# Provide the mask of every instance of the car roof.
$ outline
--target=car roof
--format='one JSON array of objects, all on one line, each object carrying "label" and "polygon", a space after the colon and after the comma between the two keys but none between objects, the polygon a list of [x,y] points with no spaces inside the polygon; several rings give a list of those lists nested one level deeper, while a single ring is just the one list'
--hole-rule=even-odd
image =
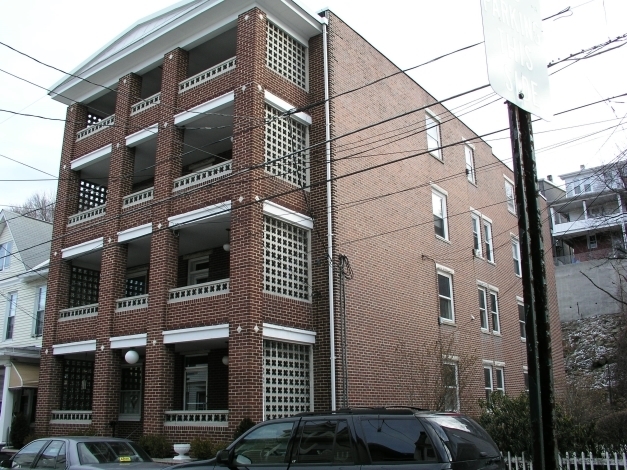
[{"label": "car roof", "polygon": [[390,407],[359,407],[343,408],[335,411],[317,412],[306,412],[295,415],[299,417],[312,416],[344,415],[378,415],[382,414],[389,415],[415,415],[419,413],[422,414],[436,414],[438,413],[423,409],[406,406],[394,406]]},{"label": "car roof", "polygon": [[57,439],[61,439],[70,441],[81,442],[134,442],[128,439],[111,437],[93,436],[48,436],[50,437],[39,438],[35,440],[40,441],[44,440],[44,441]]}]

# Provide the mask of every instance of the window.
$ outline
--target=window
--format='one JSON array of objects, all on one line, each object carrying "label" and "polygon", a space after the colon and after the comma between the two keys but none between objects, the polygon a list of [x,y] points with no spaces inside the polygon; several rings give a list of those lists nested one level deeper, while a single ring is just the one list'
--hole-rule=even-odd
[{"label": "window", "polygon": [[[433,445],[422,424],[415,416],[379,419],[363,419],[361,422],[371,459],[373,463],[391,465],[395,464],[438,461]],[[386,427],[382,430],[382,423]]]},{"label": "window", "polygon": [[449,273],[438,271],[437,275],[438,279],[439,304],[440,314],[440,319],[450,322],[454,322],[453,296],[452,277]]},{"label": "window", "polygon": [[508,211],[512,213],[512,214],[516,214],[515,194],[514,189],[514,185],[510,180],[505,180],[505,191],[507,203]]},{"label": "window", "polygon": [[63,441],[53,440],[45,449],[40,456],[34,468],[59,469],[66,469],[66,455],[65,444]]},{"label": "window", "polygon": [[520,335],[521,339],[525,339],[526,341],[526,328],[525,309],[524,304],[520,299],[518,302],[519,323],[520,331]]},{"label": "window", "polygon": [[444,411],[459,411],[459,394],[458,377],[457,364],[453,362],[445,362],[442,368],[444,392]]},{"label": "window", "polygon": [[0,271],[4,270],[10,267],[12,242],[8,242],[0,245]]},{"label": "window", "polygon": [[209,281],[209,255],[196,258],[190,259],[188,266],[188,285],[193,285],[198,284],[205,283]]},{"label": "window", "polygon": [[494,262],[493,242],[492,237],[492,224],[484,219],[483,224],[484,232],[485,254],[487,261]]},{"label": "window", "polygon": [[596,249],[597,247],[597,238],[596,234],[590,234],[592,235],[588,235],[588,248],[591,249]]},{"label": "window", "polygon": [[479,287],[478,290],[479,299],[479,303],[480,325],[482,330],[489,330],[487,310],[487,304],[486,289]]},{"label": "window", "polygon": [[470,183],[476,184],[475,162],[474,155],[474,149],[469,145],[467,143],[464,147],[465,151],[466,173],[467,178]]},{"label": "window", "polygon": [[139,420],[141,415],[141,404],[142,366],[123,366],[121,372],[120,404],[119,415],[119,420]]},{"label": "window", "polygon": [[63,365],[61,407],[62,410],[92,410],[92,405],[93,380],[94,370],[94,363],[91,361],[75,360],[65,359]]},{"label": "window", "polygon": [[484,384],[486,399],[487,402],[490,402],[490,397],[492,393],[493,389],[492,372],[492,367],[490,366],[484,365]]},{"label": "window", "polygon": [[7,315],[5,335],[5,340],[9,340],[13,338],[13,334],[17,304],[17,292],[13,292],[8,294],[7,305]]},{"label": "window", "polygon": [[479,216],[475,214],[471,214],[472,227],[473,235],[473,250],[474,250],[473,254],[478,257],[482,257],[481,229],[480,228],[481,224]]},{"label": "window", "polygon": [[18,454],[17,453],[13,459],[13,462],[17,468],[31,468],[37,456],[44,446],[48,444],[51,441],[43,440],[35,440],[28,444],[20,450]]},{"label": "window", "polygon": [[436,118],[430,114],[426,114],[426,122],[427,144],[428,151],[436,158],[442,160],[441,149],[440,129],[440,125]]},{"label": "window", "polygon": [[514,271],[517,276],[521,276],[522,274],[521,268],[520,249],[520,245],[518,240],[516,239],[512,239],[512,251],[514,267]]},{"label": "window", "polygon": [[444,239],[448,240],[447,214],[446,207],[446,201],[447,203],[446,195],[433,189],[432,196],[433,211],[435,234]]},{"label": "window", "polygon": [[505,393],[504,376],[504,369],[502,368],[497,368],[499,367],[495,368],[496,378],[496,385],[495,389],[500,392],[504,394]]},{"label": "window", "polygon": [[[354,453],[351,446],[350,429],[346,420],[315,420],[313,421],[305,421],[298,442],[296,462],[301,463],[354,463]],[[282,459],[278,462],[283,462],[285,459],[284,453]]]},{"label": "window", "polygon": [[288,444],[292,434],[294,422],[284,422],[274,423],[270,422],[254,430],[236,444],[233,449],[234,462],[239,467],[251,465],[274,463],[286,463]]},{"label": "window", "polygon": [[127,273],[125,288],[125,297],[132,297],[146,294],[147,290],[147,271],[135,271],[137,272]]},{"label": "window", "polygon": [[500,332],[500,322],[499,317],[498,300],[497,295],[494,291],[489,293],[490,303],[490,308],[492,320],[492,326],[493,332],[498,333]]},{"label": "window", "polygon": [[208,359],[206,355],[185,356],[185,380],[184,409],[190,411],[207,410],[207,390],[208,368]]},{"label": "window", "polygon": [[39,287],[37,291],[36,308],[34,332],[34,336],[38,337],[43,335],[43,328],[45,308],[47,288],[44,284],[44,286]]}]

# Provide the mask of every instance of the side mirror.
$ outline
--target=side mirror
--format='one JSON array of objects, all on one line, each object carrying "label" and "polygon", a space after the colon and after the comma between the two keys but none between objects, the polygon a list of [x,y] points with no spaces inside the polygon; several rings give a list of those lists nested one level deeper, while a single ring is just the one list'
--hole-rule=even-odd
[{"label": "side mirror", "polygon": [[12,460],[8,459],[10,460],[2,460],[0,463],[0,467],[5,468],[12,468]]},{"label": "side mirror", "polygon": [[229,464],[230,452],[227,450],[221,450],[217,452],[216,457],[216,463],[228,465]]}]

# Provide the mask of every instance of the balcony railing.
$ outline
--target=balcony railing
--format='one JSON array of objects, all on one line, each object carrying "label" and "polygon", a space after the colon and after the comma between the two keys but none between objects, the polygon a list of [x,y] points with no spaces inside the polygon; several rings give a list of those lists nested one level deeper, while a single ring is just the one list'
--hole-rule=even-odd
[{"label": "balcony railing", "polygon": [[179,302],[225,294],[229,294],[230,278],[222,280],[182,287],[183,288],[170,289],[169,294],[168,303],[172,303]]},{"label": "balcony railing", "polygon": [[106,204],[104,204],[75,214],[68,217],[68,226],[74,225],[94,219],[105,215],[106,211]]},{"label": "balcony railing", "polygon": [[97,316],[98,312],[99,303],[87,305],[61,310],[59,312],[59,320],[65,320],[77,318],[82,317]]},{"label": "balcony railing", "polygon": [[136,192],[124,197],[123,200],[123,208],[131,207],[138,204],[152,200],[154,197],[154,187],[150,187],[141,191]]},{"label": "balcony railing", "polygon": [[83,139],[115,124],[115,115],[112,115],[82,130],[77,132],[77,136],[76,140],[78,141]]},{"label": "balcony railing", "polygon": [[202,170],[197,171],[188,175],[178,178],[174,182],[174,187],[173,191],[177,191],[217,180],[231,173],[232,171],[232,160],[227,161]]},{"label": "balcony railing", "polygon": [[204,426],[227,427],[229,410],[204,410],[202,411],[164,411],[164,426]]},{"label": "balcony railing", "polygon": [[160,104],[161,93],[160,92],[147,98],[133,105],[132,104],[130,116],[133,116],[159,104]]},{"label": "balcony railing", "polygon": [[149,295],[147,294],[142,295],[130,297],[119,299],[116,302],[116,312],[120,312],[140,309],[147,308],[148,306]]},{"label": "balcony railing", "polygon": [[564,223],[554,224],[553,229],[553,236],[558,237],[566,234],[571,235],[592,230],[597,231],[614,227],[620,227],[623,222],[623,216],[618,212],[615,214],[610,214],[605,216],[588,218]]},{"label": "balcony railing", "polygon": [[182,93],[229,71],[234,69],[236,66],[236,57],[233,57],[215,66],[189,78],[179,83],[179,93]]},{"label": "balcony railing", "polygon": [[555,266],[567,265],[571,264],[582,263],[590,261],[613,259],[624,259],[626,251],[621,248],[601,248],[595,250],[569,255],[554,257],[554,262]]},{"label": "balcony railing", "polygon": [[51,412],[51,422],[69,423],[80,424],[91,424],[92,416],[92,411],[68,410],[56,410]]}]

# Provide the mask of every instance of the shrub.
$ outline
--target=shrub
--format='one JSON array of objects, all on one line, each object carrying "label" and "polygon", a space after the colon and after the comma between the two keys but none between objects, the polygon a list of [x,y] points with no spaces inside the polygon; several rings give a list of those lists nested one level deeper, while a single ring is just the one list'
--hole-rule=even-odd
[{"label": "shrub", "polygon": [[251,418],[247,417],[242,419],[237,427],[234,432],[234,439],[237,439],[239,437],[256,424]]},{"label": "shrub", "polygon": [[174,453],[172,446],[168,441],[164,435],[143,435],[139,440],[139,445],[153,458],[167,458],[172,457]]},{"label": "shrub", "polygon": [[12,447],[20,449],[24,445],[26,437],[31,433],[30,424],[28,418],[21,413],[14,414],[11,424],[10,434],[9,436]]},{"label": "shrub", "polygon": [[597,438],[599,442],[607,451],[614,452],[624,452],[627,441],[627,410],[623,410],[601,418],[597,421],[596,432]]},{"label": "shrub", "polygon": [[190,456],[200,460],[204,460],[212,458],[215,456],[216,448],[211,440],[198,437],[192,439],[190,446]]}]

